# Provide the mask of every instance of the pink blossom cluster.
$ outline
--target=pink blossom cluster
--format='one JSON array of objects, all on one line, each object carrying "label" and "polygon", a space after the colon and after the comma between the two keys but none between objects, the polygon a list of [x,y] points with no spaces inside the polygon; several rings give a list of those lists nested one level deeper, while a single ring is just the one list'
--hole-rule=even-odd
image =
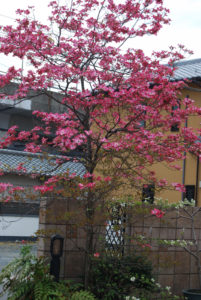
[{"label": "pink blossom cluster", "polygon": [[0,191],[1,193],[6,191],[6,190],[11,187],[13,186],[9,183],[0,183]]},{"label": "pink blossom cluster", "polygon": [[[74,0],[71,5],[61,5],[56,1],[50,2],[49,24],[43,24],[36,19],[30,18],[32,8],[17,10],[18,18],[14,26],[1,26],[3,33],[0,37],[0,53],[28,60],[27,69],[23,71],[12,66],[5,74],[0,74],[0,86],[2,91],[11,82],[18,80],[15,93],[8,95],[1,93],[0,99],[23,100],[36,95],[44,94],[51,101],[58,104],[58,110],[45,112],[37,110],[33,114],[39,125],[30,130],[19,131],[16,125],[11,127],[0,142],[0,148],[5,148],[18,140],[26,143],[25,152],[39,153],[54,148],[64,155],[77,151],[83,154],[76,162],[82,162],[86,168],[86,174],[77,185],[79,190],[99,188],[102,183],[112,188],[111,181],[116,179],[116,189],[126,181],[138,188],[145,179],[163,188],[168,184],[165,179],[157,180],[157,176],[149,169],[154,163],[165,162],[173,168],[178,168],[176,161],[184,158],[184,152],[190,152],[201,157],[201,143],[197,143],[197,137],[201,134],[200,129],[188,128],[184,126],[188,116],[201,116],[201,108],[197,107],[192,99],[186,98],[182,100],[177,110],[173,111],[172,107],[177,105],[181,89],[186,86],[185,82],[168,80],[174,76],[175,62],[184,57],[189,51],[181,45],[168,51],[153,52],[152,57],[147,57],[141,49],[129,49],[122,51],[123,46],[129,38],[153,34],[157,34],[163,25],[169,23],[168,10],[164,6],[162,0],[126,0],[121,2],[112,0]],[[52,191],[61,179],[62,173],[60,177],[54,176],[51,183],[49,179],[39,186],[34,189],[43,193]],[[180,131],[172,133],[170,129],[175,124],[179,125]],[[183,187],[179,183],[173,184],[176,190],[183,191]],[[26,172],[22,164],[16,170]],[[59,158],[57,162],[60,166],[64,160]],[[67,180],[67,171],[62,180]],[[68,174],[70,180],[76,177]],[[98,177],[97,169],[102,171]],[[167,63],[163,64],[163,58]]]},{"label": "pink blossom cluster", "polygon": [[39,191],[43,194],[47,192],[49,192],[53,191],[54,186],[53,188],[53,186],[35,186],[34,189],[35,191]]},{"label": "pink blossom cluster", "polygon": [[159,209],[155,208],[152,210],[151,211],[151,215],[153,215],[157,217],[158,218],[162,218],[164,216],[165,212]]},{"label": "pink blossom cluster", "polygon": [[172,183],[172,185],[175,189],[177,191],[181,192],[185,192],[185,186],[183,184],[177,183]]}]

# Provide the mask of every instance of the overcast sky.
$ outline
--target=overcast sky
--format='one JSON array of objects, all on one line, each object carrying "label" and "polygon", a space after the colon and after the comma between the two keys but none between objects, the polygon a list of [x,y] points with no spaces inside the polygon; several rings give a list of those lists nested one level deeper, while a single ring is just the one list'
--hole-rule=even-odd
[{"label": "overcast sky", "polygon": [[[167,50],[170,45],[184,44],[187,48],[194,51],[194,55],[188,57],[186,59],[201,58],[201,0],[164,0],[165,6],[170,9],[171,25],[165,26],[157,36],[152,36],[134,39],[129,46],[136,48],[142,48],[148,56],[153,50]],[[19,0],[15,1],[11,0],[7,0],[5,1],[1,1],[0,24],[8,24],[12,23],[15,16],[15,10],[18,8],[25,8],[29,5],[34,5],[36,8],[36,15],[42,18],[46,17],[48,0]],[[5,71],[7,66],[13,63],[13,60],[11,58],[7,58],[0,56],[0,70]]]}]

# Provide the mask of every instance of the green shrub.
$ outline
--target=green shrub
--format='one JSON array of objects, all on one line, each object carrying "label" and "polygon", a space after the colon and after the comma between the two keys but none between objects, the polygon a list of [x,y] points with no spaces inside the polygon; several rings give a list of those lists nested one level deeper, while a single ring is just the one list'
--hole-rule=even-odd
[{"label": "green shrub", "polygon": [[88,291],[79,290],[84,286],[80,284],[68,281],[62,281],[56,282],[49,272],[50,270],[49,265],[45,258],[38,258],[31,254],[31,246],[25,246],[21,248],[20,256],[12,261],[7,266],[3,268],[0,274],[0,285],[1,283],[3,288],[0,297],[6,292],[8,293],[8,300],[26,300],[30,299],[37,300],[95,300],[95,297]]},{"label": "green shrub", "polygon": [[0,296],[7,292],[8,292],[8,300],[25,300],[29,299],[40,300],[51,300],[55,299],[62,300],[68,299],[70,293],[70,289],[68,284],[64,282],[55,282],[53,278],[49,273],[49,266],[44,258],[38,258],[31,254],[30,250],[30,246],[25,246],[21,248],[20,257],[15,259],[5,267],[2,270],[0,274],[0,283],[4,287]]},{"label": "green shrub", "polygon": [[[137,255],[132,256],[123,257],[111,256],[106,256],[94,258],[92,259],[92,263],[90,277],[90,289],[95,296],[99,299],[110,300],[119,300],[124,299],[124,296],[129,294],[133,288],[140,288],[149,290],[151,288],[150,284],[150,280],[145,281],[140,279],[142,276],[148,279],[152,279],[152,267],[150,262],[143,256]],[[137,275],[137,279],[133,282],[130,278]]]},{"label": "green shrub", "polygon": [[82,290],[84,291],[78,291],[74,293],[70,299],[73,300],[95,300],[95,298],[90,292],[86,291]]},{"label": "green shrub", "polygon": [[[142,283],[143,282],[149,285],[149,287],[148,289],[138,288],[134,288],[130,295],[125,297],[124,299],[127,300],[180,300],[184,299],[185,298],[172,294],[170,286],[163,287],[162,285],[157,282],[156,282],[154,278],[149,279],[142,275],[140,279]],[[139,279],[137,275],[131,279],[134,282]]]}]

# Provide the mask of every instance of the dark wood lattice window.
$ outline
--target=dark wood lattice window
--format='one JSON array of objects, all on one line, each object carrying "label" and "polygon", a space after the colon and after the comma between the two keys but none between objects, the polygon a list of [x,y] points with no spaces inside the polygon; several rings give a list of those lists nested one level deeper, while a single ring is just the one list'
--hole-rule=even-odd
[{"label": "dark wood lattice window", "polygon": [[192,201],[190,200],[195,199],[195,185],[185,185],[186,190],[185,194],[185,198],[189,201]]},{"label": "dark wood lattice window", "polygon": [[126,220],[125,205],[121,205],[117,206],[108,208],[108,212],[109,214],[108,216],[109,220],[107,221],[106,232],[105,240],[106,242],[106,252],[111,254],[118,253],[124,254],[124,244],[125,228]]},{"label": "dark wood lattice window", "polygon": [[149,203],[153,203],[154,202],[155,188],[154,184],[145,184],[144,186],[143,184],[142,197],[142,201],[146,201],[144,200],[151,202]]}]

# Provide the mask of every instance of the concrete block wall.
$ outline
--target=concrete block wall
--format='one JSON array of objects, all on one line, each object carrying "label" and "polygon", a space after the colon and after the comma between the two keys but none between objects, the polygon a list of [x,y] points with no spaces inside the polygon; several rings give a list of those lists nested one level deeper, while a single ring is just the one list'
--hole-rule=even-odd
[{"label": "concrete block wall", "polygon": [[[183,288],[199,288],[195,259],[179,247],[165,247],[158,244],[158,239],[174,240],[183,238],[186,240],[192,240],[192,230],[190,221],[187,219],[178,219],[175,211],[170,211],[161,219],[154,216],[146,215],[137,213],[133,213],[128,216],[125,234],[125,254],[140,253],[145,251],[149,258],[153,263],[155,275],[160,283],[164,286],[171,286],[174,293],[180,294]],[[45,199],[41,202],[40,217],[40,230],[46,230],[46,238],[40,238],[38,245],[38,254],[49,256],[50,242],[50,236],[55,233],[61,234],[64,238],[64,251],[61,260],[61,277],[64,278],[74,279],[78,281],[83,279],[84,272],[85,254],[86,232],[84,226],[84,211],[75,200],[54,199],[50,200]],[[101,247],[104,245],[105,235],[105,226],[103,222],[94,225],[94,234],[96,245],[95,251],[101,251]],[[150,243],[151,247],[142,247],[136,240],[136,235],[143,234]],[[196,232],[201,246],[201,218],[198,216],[195,222]]]},{"label": "concrete block wall", "polygon": [[[59,234],[64,237],[64,244],[63,255],[61,258],[61,270],[60,274],[61,278],[73,279],[77,281],[82,281],[84,276],[84,270],[86,251],[86,232],[84,224],[85,216],[82,204],[71,199],[42,199],[40,207],[39,224],[41,238],[39,238],[38,245],[38,256],[44,255],[50,258],[50,239],[53,234]],[[100,248],[101,239],[99,239],[105,230],[105,226],[100,226],[99,224],[93,226],[94,236],[94,249]]]},{"label": "concrete block wall", "polygon": [[[180,247],[164,246],[159,244],[157,240],[181,240],[192,241],[193,236],[192,229],[192,225],[190,220],[186,218],[179,218],[175,211],[169,211],[162,219],[152,216],[131,214],[129,220],[129,225],[127,228],[127,233],[130,237],[127,243],[127,251],[131,254],[136,251],[146,251],[148,258],[153,262],[155,276],[157,277],[159,282],[164,286],[171,286],[174,293],[180,294],[183,289],[192,288],[199,288],[198,276],[196,262],[193,256],[189,255],[184,249]],[[199,245],[201,246],[201,212],[195,219],[195,229]],[[141,245],[136,245],[135,237],[140,234],[146,237],[146,242],[150,242],[151,248]],[[181,211],[181,215],[188,217],[184,211]],[[190,210],[194,209],[189,207]]]}]

